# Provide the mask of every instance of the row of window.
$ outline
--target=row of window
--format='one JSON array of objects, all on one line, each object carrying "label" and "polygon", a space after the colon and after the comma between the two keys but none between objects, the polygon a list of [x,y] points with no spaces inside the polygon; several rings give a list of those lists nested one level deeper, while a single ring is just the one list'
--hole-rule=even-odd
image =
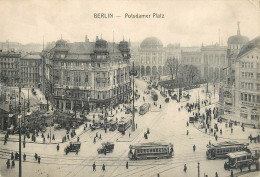
[{"label": "row of window", "polygon": [[241,74],[242,78],[253,78],[253,73],[251,72],[242,72]]},{"label": "row of window", "polygon": [[199,63],[197,62],[201,63],[201,58],[195,58],[195,60],[192,56],[192,58],[187,58],[185,57],[182,59],[183,63],[187,63],[185,62],[190,63],[188,62],[195,63],[193,62],[197,63]]},{"label": "row of window", "polygon": [[0,61],[4,61],[11,62],[18,60],[15,58],[0,58]]},{"label": "row of window", "polygon": [[244,148],[240,146],[240,147],[227,148],[223,148],[217,149],[217,154],[227,153],[232,152],[240,151]]},{"label": "row of window", "polygon": [[145,58],[147,59],[141,59],[141,64],[157,64],[162,64],[162,60],[160,57],[157,61],[154,57],[152,60],[152,63],[151,63],[151,59],[149,58]]},{"label": "row of window", "polygon": [[[254,58],[253,54],[251,57],[252,58]],[[250,56],[247,56],[247,58],[250,58]],[[258,60],[258,56],[254,56],[257,58]]]},{"label": "row of window", "polygon": [[256,95],[258,96],[244,93],[241,93],[240,99],[241,101],[245,101],[255,103],[260,103],[260,95]]},{"label": "row of window", "polygon": [[241,82],[241,88],[244,89],[253,90],[253,83]]},{"label": "row of window", "polygon": [[154,148],[150,149],[138,149],[136,150],[138,154],[149,153],[159,152],[163,152],[163,153],[168,151],[168,148]]},{"label": "row of window", "polygon": [[244,68],[253,68],[253,62],[241,62],[241,67]]},{"label": "row of window", "polygon": [[[119,88],[107,91],[99,92],[96,93],[96,98],[99,99],[106,99],[124,92],[129,88],[128,85],[125,85]],[[86,99],[90,97],[91,93],[89,92],[76,92],[76,93],[68,91],[66,93],[66,91],[62,93],[62,92],[57,90],[56,92],[56,96],[61,96],[63,95],[67,97],[83,98],[87,98]]]},{"label": "row of window", "polygon": [[[251,120],[255,121],[259,121],[259,115],[253,114],[251,116]],[[246,119],[248,118],[248,114],[244,113],[240,113],[240,117]]]}]

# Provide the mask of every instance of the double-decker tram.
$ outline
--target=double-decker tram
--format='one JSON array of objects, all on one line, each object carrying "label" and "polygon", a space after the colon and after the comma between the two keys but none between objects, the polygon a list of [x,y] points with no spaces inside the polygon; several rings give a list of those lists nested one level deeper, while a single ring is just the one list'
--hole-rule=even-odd
[{"label": "double-decker tram", "polygon": [[132,160],[136,160],[153,159],[170,158],[172,157],[174,152],[173,148],[173,144],[169,143],[157,143],[151,142],[153,143],[143,143],[134,145],[130,145],[129,148],[130,149],[128,155],[128,157]]},{"label": "double-decker tram", "polygon": [[125,132],[132,124],[132,118],[130,117],[121,117],[121,118],[118,123],[118,131],[121,132]]},{"label": "double-decker tram", "polygon": [[207,150],[206,154],[208,159],[225,158],[226,158],[228,153],[236,152],[241,151],[248,151],[248,150],[247,146],[250,144],[246,143],[241,143],[234,141],[224,141],[226,142],[222,142],[215,144],[207,145]]}]

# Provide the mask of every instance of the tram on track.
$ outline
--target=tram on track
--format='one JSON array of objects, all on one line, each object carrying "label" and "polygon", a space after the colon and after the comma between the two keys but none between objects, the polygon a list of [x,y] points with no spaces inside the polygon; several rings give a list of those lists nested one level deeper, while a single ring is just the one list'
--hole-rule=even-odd
[{"label": "tram on track", "polygon": [[153,143],[143,143],[134,145],[130,145],[129,147],[130,151],[129,149],[128,157],[132,160],[138,160],[153,159],[170,158],[172,157],[174,152],[173,148],[173,144],[169,143],[157,143],[151,142]]},{"label": "tram on track", "polygon": [[121,118],[118,123],[118,131],[121,132],[125,132],[130,126],[131,128],[132,122],[132,118],[130,117],[121,117]]},{"label": "tram on track", "polygon": [[142,115],[143,115],[148,112],[150,108],[150,104],[148,103],[144,103],[144,104],[140,106],[139,110],[139,114]]},{"label": "tram on track", "polygon": [[153,100],[153,101],[157,101],[158,100],[158,96],[156,92],[153,90],[151,92],[151,96]]},{"label": "tram on track", "polygon": [[224,141],[226,142],[222,142],[215,144],[207,145],[207,150],[206,152],[207,158],[213,160],[211,159],[222,158],[226,158],[228,153],[236,152],[241,151],[249,151],[247,147],[250,144],[246,143],[241,143],[234,141]]}]

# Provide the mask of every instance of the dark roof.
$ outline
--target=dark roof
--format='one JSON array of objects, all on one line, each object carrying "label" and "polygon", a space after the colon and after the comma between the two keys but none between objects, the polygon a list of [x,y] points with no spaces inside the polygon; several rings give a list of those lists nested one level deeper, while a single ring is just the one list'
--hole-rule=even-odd
[{"label": "dark roof", "polygon": [[228,42],[226,43],[231,44],[244,44],[248,42],[249,40],[249,38],[245,36],[243,36],[239,34],[237,35],[235,35],[228,38]]},{"label": "dark roof", "polygon": [[142,42],[140,46],[142,48],[146,48],[157,47],[162,48],[163,46],[162,42],[157,38],[155,37],[147,37],[149,38],[145,38]]},{"label": "dark roof", "polygon": [[241,49],[237,57],[238,58],[248,52],[254,49],[255,48],[256,48],[260,49],[260,36],[259,36],[255,38],[244,45]]}]

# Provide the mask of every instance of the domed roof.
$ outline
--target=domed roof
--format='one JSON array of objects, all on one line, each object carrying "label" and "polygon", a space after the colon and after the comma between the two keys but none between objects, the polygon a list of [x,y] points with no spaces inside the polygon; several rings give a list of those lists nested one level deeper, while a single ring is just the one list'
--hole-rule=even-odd
[{"label": "domed roof", "polygon": [[228,38],[228,42],[226,43],[231,44],[244,44],[248,42],[249,40],[249,38],[245,36],[242,36],[240,33],[240,28],[239,26],[240,22],[238,22],[238,24],[237,35],[232,36]]},{"label": "domed roof", "polygon": [[259,36],[254,39],[250,41],[242,47],[237,57],[239,57],[243,55],[249,51],[255,48],[256,48],[260,49],[260,36]]},{"label": "domed roof", "polygon": [[66,46],[67,42],[65,40],[61,39],[56,42],[56,47],[62,47]]},{"label": "domed roof", "polygon": [[149,38],[145,38],[142,42],[140,46],[142,48],[162,48],[163,46],[162,42],[157,38],[155,37],[147,37]]},{"label": "domed roof", "polygon": [[239,35],[235,35],[228,38],[228,44],[244,44],[248,42],[249,40],[249,38],[245,36]]}]

